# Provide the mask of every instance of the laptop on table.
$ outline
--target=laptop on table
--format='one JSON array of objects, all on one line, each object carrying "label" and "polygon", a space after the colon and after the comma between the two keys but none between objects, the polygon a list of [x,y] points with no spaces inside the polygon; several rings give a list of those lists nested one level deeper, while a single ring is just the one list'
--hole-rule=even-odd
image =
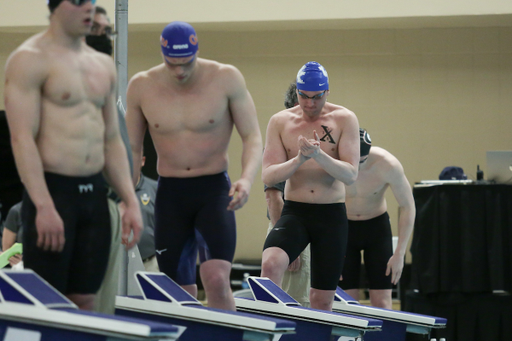
[{"label": "laptop on table", "polygon": [[486,151],[487,170],[486,179],[493,182],[500,184],[512,184],[512,151]]}]

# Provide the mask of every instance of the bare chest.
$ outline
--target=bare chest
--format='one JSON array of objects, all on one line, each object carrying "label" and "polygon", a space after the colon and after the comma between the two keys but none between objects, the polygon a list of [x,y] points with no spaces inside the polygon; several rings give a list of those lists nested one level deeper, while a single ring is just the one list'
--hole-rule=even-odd
[{"label": "bare chest", "polygon": [[295,157],[298,152],[298,137],[302,135],[308,139],[315,139],[315,131],[319,138],[321,149],[326,153],[334,158],[338,159],[338,154],[339,142],[341,134],[341,130],[338,128],[333,120],[326,119],[315,122],[309,122],[309,123],[291,120],[285,124],[281,136],[288,155],[288,159]]},{"label": "bare chest", "polygon": [[358,177],[356,181],[353,185],[346,186],[347,196],[354,197],[358,197],[365,198],[369,200],[374,199],[379,200],[383,197],[385,192],[388,187],[386,180],[382,178],[377,170],[373,170],[369,172],[359,171]]},{"label": "bare chest", "polygon": [[93,60],[85,61],[81,60],[71,61],[60,61],[56,60],[49,68],[49,75],[43,87],[43,97],[61,106],[73,106],[78,105],[84,102],[91,102],[98,107],[102,107],[111,92],[112,82],[108,69],[101,63]]},{"label": "bare chest", "polygon": [[156,85],[151,86],[142,99],[141,104],[141,108],[148,123],[149,129],[154,132],[166,133],[184,131],[189,131],[197,133],[208,132],[232,126],[232,121],[229,109],[229,103],[225,94],[214,90],[203,89],[177,93],[168,88]]}]

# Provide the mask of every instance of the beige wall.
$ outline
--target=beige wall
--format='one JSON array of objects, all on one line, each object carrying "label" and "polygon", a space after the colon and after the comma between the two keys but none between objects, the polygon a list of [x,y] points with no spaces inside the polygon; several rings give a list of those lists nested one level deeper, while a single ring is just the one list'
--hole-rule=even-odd
[{"label": "beige wall", "polygon": [[[485,171],[485,150],[512,149],[512,112],[512,25],[501,27],[420,28],[398,29],[322,29],[306,31],[286,29],[286,22],[279,31],[255,30],[241,23],[235,29],[225,30],[219,25],[198,26],[201,56],[233,64],[243,72],[257,107],[262,134],[265,134],[267,122],[272,114],[282,109],[284,92],[301,65],[310,60],[316,60],[325,66],[330,75],[331,93],[329,101],[346,106],[357,114],[361,126],[368,129],[375,144],[388,150],[401,160],[411,184],[422,179],[436,179],[443,167],[450,165],[462,166],[471,179],[475,177],[477,163]],[[266,209],[261,180],[258,173],[248,204],[237,213],[238,239],[236,258],[259,258],[267,227]],[[129,76],[160,62],[158,39],[160,28],[151,30],[135,27],[129,37]],[[4,65],[6,56],[29,34],[0,31],[0,63]],[[231,158],[230,175],[235,180],[240,173],[241,140],[235,135],[229,151]],[[389,191],[388,196],[389,209],[396,235],[397,206]],[[3,81],[0,85],[0,94],[3,89]]]},{"label": "beige wall", "polygon": [[[213,1],[197,0],[180,1],[160,0],[129,0],[129,22],[133,24],[163,23],[175,20],[181,20],[193,22],[236,22],[259,21],[278,21],[297,20],[301,21],[335,19],[390,18],[438,17],[451,16],[478,16],[508,14],[512,14],[512,2],[508,0],[481,0],[477,1],[459,0],[434,0],[426,1],[392,0],[385,1],[377,0],[354,1],[350,0],[325,0],[313,4],[307,0],[263,0],[255,1],[233,0],[217,0]],[[46,0],[0,0],[0,27],[45,25],[47,13]],[[116,5],[116,0],[97,0],[98,5],[104,6],[112,14]]]}]

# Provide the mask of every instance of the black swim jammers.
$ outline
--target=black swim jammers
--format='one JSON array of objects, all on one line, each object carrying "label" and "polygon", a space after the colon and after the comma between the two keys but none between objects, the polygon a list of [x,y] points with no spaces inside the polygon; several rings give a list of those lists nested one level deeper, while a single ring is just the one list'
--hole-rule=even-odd
[{"label": "black swim jammers", "polygon": [[286,200],[282,212],[281,217],[267,237],[264,245],[264,249],[271,247],[279,247],[287,253],[291,262],[295,260],[306,247],[310,243],[311,257],[311,287],[320,290],[336,290],[343,266],[346,248],[348,228],[345,205],[344,203],[323,204],[310,204]]},{"label": "black swim jammers", "polygon": [[99,290],[105,274],[108,263],[111,239],[110,217],[107,199],[107,190],[102,173],[87,177],[72,177],[45,172],[45,178],[48,188],[56,209],[64,223],[65,244],[62,252],[45,251],[37,246],[38,235],[35,223],[37,211],[27,192],[24,193],[22,208],[22,221],[25,230],[23,234],[23,256],[24,266],[33,270],[63,294],[94,294]]},{"label": "black swim jammers", "polygon": [[349,220],[349,233],[347,250],[343,272],[343,281],[340,282],[340,287],[345,290],[350,289],[356,289],[361,287],[360,279],[361,261],[361,251],[364,251],[364,264],[369,284],[368,288],[374,290],[392,289],[391,275],[386,276],[387,263],[393,254],[392,241],[392,232],[388,213],[386,213],[372,219],[359,221]]}]

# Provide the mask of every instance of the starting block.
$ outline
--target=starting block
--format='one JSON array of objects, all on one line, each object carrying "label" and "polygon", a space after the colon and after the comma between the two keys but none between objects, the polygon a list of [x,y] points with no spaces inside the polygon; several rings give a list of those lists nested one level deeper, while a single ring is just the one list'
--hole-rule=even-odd
[{"label": "starting block", "polygon": [[333,311],[365,317],[376,318],[383,321],[382,331],[379,333],[372,333],[365,336],[364,341],[405,341],[407,332],[417,334],[430,335],[430,331],[435,328],[442,328],[446,327],[447,320],[443,318],[417,314],[362,305],[338,287],[335,296],[333,307]]},{"label": "starting block", "polygon": [[259,315],[230,311],[205,307],[197,300],[166,275],[162,273],[138,272],[134,275],[143,295],[142,297],[130,297],[117,296],[116,301],[116,314],[126,316],[136,317],[180,325],[188,327],[180,337],[179,341],[195,341],[199,340],[218,341],[228,340],[233,341],[263,341],[267,340],[276,341],[280,339],[282,335],[294,334],[296,324],[290,321],[276,318],[263,317]]},{"label": "starting block", "polygon": [[254,299],[240,298],[235,298],[237,310],[260,314],[267,316],[275,316],[289,319],[297,323],[296,334],[287,336],[284,336],[282,340],[314,341],[330,340],[334,337],[361,337],[368,331],[370,335],[381,330],[382,325],[382,321],[375,319],[356,316],[352,316],[344,314],[303,307],[296,301],[268,278],[254,277],[249,277],[248,281],[253,294]]},{"label": "starting block", "polygon": [[52,287],[32,270],[17,271],[4,270],[0,272],[0,341],[66,341],[70,340],[91,341],[106,341],[149,340],[153,341],[168,340],[176,340],[186,328],[138,319],[121,317],[79,310],[76,305],[63,295]]}]

